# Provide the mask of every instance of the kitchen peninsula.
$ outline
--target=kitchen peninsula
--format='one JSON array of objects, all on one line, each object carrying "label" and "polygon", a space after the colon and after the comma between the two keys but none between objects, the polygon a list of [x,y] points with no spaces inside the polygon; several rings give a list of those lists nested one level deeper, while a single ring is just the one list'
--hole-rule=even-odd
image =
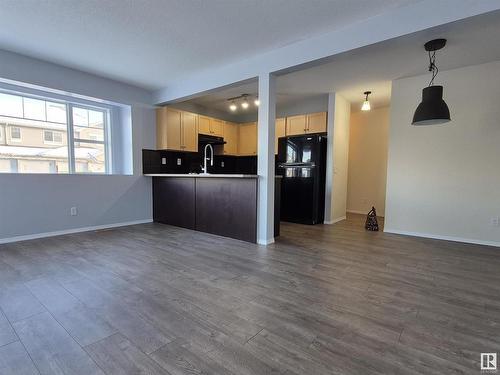
[{"label": "kitchen peninsula", "polygon": [[[153,178],[153,217],[155,222],[163,223],[238,239],[255,243],[257,234],[257,207],[258,175],[232,174],[219,175],[215,174],[145,174]],[[279,199],[276,206],[278,221],[274,231],[279,231]],[[279,180],[277,192],[279,197]]]}]

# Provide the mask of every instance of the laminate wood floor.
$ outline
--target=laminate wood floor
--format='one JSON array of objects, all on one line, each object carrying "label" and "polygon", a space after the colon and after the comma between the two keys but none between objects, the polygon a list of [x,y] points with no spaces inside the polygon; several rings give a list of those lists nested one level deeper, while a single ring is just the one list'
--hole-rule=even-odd
[{"label": "laminate wood floor", "polygon": [[362,215],[350,215],[346,221],[330,226],[305,226],[283,223],[281,238],[274,244],[266,247],[159,224],[146,224],[104,231],[0,245],[0,374],[242,374],[479,374],[480,352],[500,352],[500,249],[364,231]]}]

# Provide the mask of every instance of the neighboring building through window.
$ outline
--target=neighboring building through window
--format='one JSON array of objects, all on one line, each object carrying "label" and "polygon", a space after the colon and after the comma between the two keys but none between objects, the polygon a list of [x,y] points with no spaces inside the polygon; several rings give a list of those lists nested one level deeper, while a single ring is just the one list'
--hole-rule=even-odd
[{"label": "neighboring building through window", "polygon": [[63,142],[63,137],[61,132],[57,132],[49,130],[44,130],[44,142],[50,144],[62,144]]},{"label": "neighboring building through window", "polygon": [[110,162],[110,137],[109,124],[111,115],[109,108],[99,105],[91,106],[45,97],[34,97],[11,92],[0,91],[0,172],[15,173],[111,173]]},{"label": "neighboring building through window", "polygon": [[10,127],[10,136],[12,141],[19,142],[21,141],[21,128],[19,127]]}]

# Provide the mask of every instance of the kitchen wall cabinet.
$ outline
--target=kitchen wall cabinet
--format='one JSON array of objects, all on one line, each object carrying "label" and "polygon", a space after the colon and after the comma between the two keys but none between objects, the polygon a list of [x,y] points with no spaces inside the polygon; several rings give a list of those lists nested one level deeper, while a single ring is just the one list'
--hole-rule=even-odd
[{"label": "kitchen wall cabinet", "polygon": [[198,130],[200,134],[202,134],[223,137],[223,129],[224,121],[217,119],[205,116],[199,115],[199,121]]},{"label": "kitchen wall cabinet", "polygon": [[281,137],[285,137],[286,133],[286,119],[284,118],[277,118],[275,124],[276,124],[275,129],[275,154],[279,153],[278,152],[278,139]]},{"label": "kitchen wall cabinet", "polygon": [[318,112],[309,114],[293,116],[286,118],[286,135],[288,136],[305,134],[326,132],[327,126],[327,112]]},{"label": "kitchen wall cabinet", "polygon": [[305,134],[307,130],[307,116],[305,115],[296,115],[298,116],[294,116],[288,117],[286,119],[286,135],[289,136],[296,135]]},{"label": "kitchen wall cabinet", "polygon": [[327,113],[325,112],[319,112],[317,113],[312,113],[307,115],[307,133],[319,133],[326,132],[327,130]]},{"label": "kitchen wall cabinet", "polygon": [[199,133],[202,134],[211,135],[210,126],[210,118],[206,116],[199,115],[199,119],[198,128]]},{"label": "kitchen wall cabinet", "polygon": [[224,149],[224,155],[238,155],[238,125],[234,123],[228,122],[224,122],[223,127],[223,135],[225,143],[223,147]]},{"label": "kitchen wall cabinet", "polygon": [[210,120],[210,127],[211,135],[216,136],[223,137],[224,131],[223,133],[223,129],[224,121],[218,119],[212,118]]},{"label": "kitchen wall cabinet", "polygon": [[197,130],[198,115],[188,112],[182,112],[181,135],[181,148],[183,151],[198,152],[198,128]]},{"label": "kitchen wall cabinet", "polygon": [[197,127],[198,119],[198,115],[168,107],[157,108],[157,148],[171,150],[196,152],[198,147],[198,131]]},{"label": "kitchen wall cabinet", "polygon": [[251,122],[249,123],[243,123],[238,126],[238,155],[243,156],[249,156],[257,154],[257,122]]}]

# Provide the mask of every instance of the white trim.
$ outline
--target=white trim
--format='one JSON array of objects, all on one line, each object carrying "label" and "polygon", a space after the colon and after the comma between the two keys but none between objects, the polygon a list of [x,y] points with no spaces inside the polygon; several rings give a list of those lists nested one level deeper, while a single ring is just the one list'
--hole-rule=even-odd
[{"label": "white trim", "polygon": [[275,239],[273,238],[269,239],[258,239],[257,242],[259,245],[267,245],[271,244],[275,242]]},{"label": "white trim", "polygon": [[342,217],[337,218],[331,221],[324,221],[324,224],[328,224],[329,225],[334,224],[341,221],[346,220],[346,216],[342,216]]},{"label": "white trim", "polygon": [[145,220],[140,220],[101,225],[86,227],[75,228],[64,230],[59,231],[38,233],[34,234],[11,237],[5,238],[0,238],[0,244],[4,244],[9,243],[36,239],[50,237],[58,236],[77,233],[102,230],[114,228],[119,227],[150,223],[154,221],[151,219],[143,219]]},{"label": "white trim", "polygon": [[[367,211],[350,210],[349,209],[345,212],[351,213],[365,215],[367,215],[369,210]],[[377,214],[377,217],[385,217],[385,215],[381,215]]]},{"label": "white trim", "polygon": [[396,230],[388,228],[384,228],[384,232],[387,233],[409,236],[426,238],[439,240],[443,240],[456,242],[472,244],[489,246],[500,247],[500,242],[494,241],[486,241],[474,239],[465,238],[450,236],[435,235],[433,234],[414,232]]}]

